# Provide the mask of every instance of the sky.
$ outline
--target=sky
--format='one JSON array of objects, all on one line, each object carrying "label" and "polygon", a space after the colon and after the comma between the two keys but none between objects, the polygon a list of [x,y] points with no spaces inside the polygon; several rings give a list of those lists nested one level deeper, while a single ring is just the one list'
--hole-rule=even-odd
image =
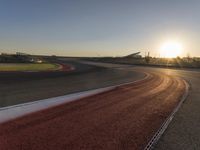
[{"label": "sky", "polygon": [[200,1],[198,0],[0,0],[0,52],[13,53],[17,51],[33,54],[53,55],[74,56],[124,56],[139,51],[143,54],[149,51],[152,56],[159,56],[162,44],[169,40],[181,43],[183,51],[181,55],[184,56],[189,53],[192,56],[200,56]]}]

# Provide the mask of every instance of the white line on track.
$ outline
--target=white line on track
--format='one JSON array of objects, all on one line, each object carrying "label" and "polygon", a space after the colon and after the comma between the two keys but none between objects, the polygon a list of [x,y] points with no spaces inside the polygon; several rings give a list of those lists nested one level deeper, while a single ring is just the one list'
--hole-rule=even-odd
[{"label": "white line on track", "polygon": [[108,91],[114,88],[115,87],[106,87],[108,88],[104,88],[93,90],[77,93],[51,98],[45,99],[27,103],[11,106],[0,108],[0,123],[1,123],[17,118],[34,112],[49,108],[55,106],[73,101],[89,96]]},{"label": "white line on track", "polygon": [[3,123],[26,115],[32,113],[49,108],[63,104],[74,101],[79,100],[79,99],[94,95],[99,94],[104,92],[109,91],[123,85],[131,84],[137,82],[144,80],[149,77],[149,74],[145,73],[143,74],[147,75],[142,79],[135,81],[127,83],[121,84],[116,85],[103,88],[96,89],[82,92],[70,94],[62,96],[45,99],[32,102],[25,103],[11,106],[5,107],[0,108],[0,123]]}]

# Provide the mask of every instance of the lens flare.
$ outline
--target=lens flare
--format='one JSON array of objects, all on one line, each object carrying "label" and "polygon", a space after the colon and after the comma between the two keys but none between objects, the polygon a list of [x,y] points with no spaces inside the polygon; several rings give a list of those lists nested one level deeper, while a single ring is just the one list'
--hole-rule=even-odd
[{"label": "lens flare", "polygon": [[167,42],[162,45],[161,50],[160,52],[162,57],[169,58],[174,58],[181,55],[182,51],[182,47],[181,43],[172,41],[168,42]]}]

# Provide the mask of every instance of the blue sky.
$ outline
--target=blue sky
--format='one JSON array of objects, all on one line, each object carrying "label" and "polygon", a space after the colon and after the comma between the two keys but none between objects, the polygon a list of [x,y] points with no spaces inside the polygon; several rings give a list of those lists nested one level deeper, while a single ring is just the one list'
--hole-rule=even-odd
[{"label": "blue sky", "polygon": [[137,51],[145,52],[150,51],[153,56],[159,55],[159,50],[163,42],[169,40],[179,41],[183,46],[184,51],[182,55],[189,53],[194,56],[200,56],[200,37],[199,39],[200,31],[200,0],[111,0],[0,0],[0,52],[10,52],[20,51],[35,54],[49,54],[77,56],[122,56]]}]

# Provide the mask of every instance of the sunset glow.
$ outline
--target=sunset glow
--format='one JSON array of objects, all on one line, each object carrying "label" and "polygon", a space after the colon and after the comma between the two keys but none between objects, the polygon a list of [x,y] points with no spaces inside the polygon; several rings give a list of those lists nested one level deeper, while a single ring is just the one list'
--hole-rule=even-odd
[{"label": "sunset glow", "polygon": [[170,58],[174,58],[181,55],[182,51],[183,47],[182,49],[182,44],[178,42],[174,41],[169,41],[165,43],[161,46],[160,52],[161,56],[161,57]]}]

